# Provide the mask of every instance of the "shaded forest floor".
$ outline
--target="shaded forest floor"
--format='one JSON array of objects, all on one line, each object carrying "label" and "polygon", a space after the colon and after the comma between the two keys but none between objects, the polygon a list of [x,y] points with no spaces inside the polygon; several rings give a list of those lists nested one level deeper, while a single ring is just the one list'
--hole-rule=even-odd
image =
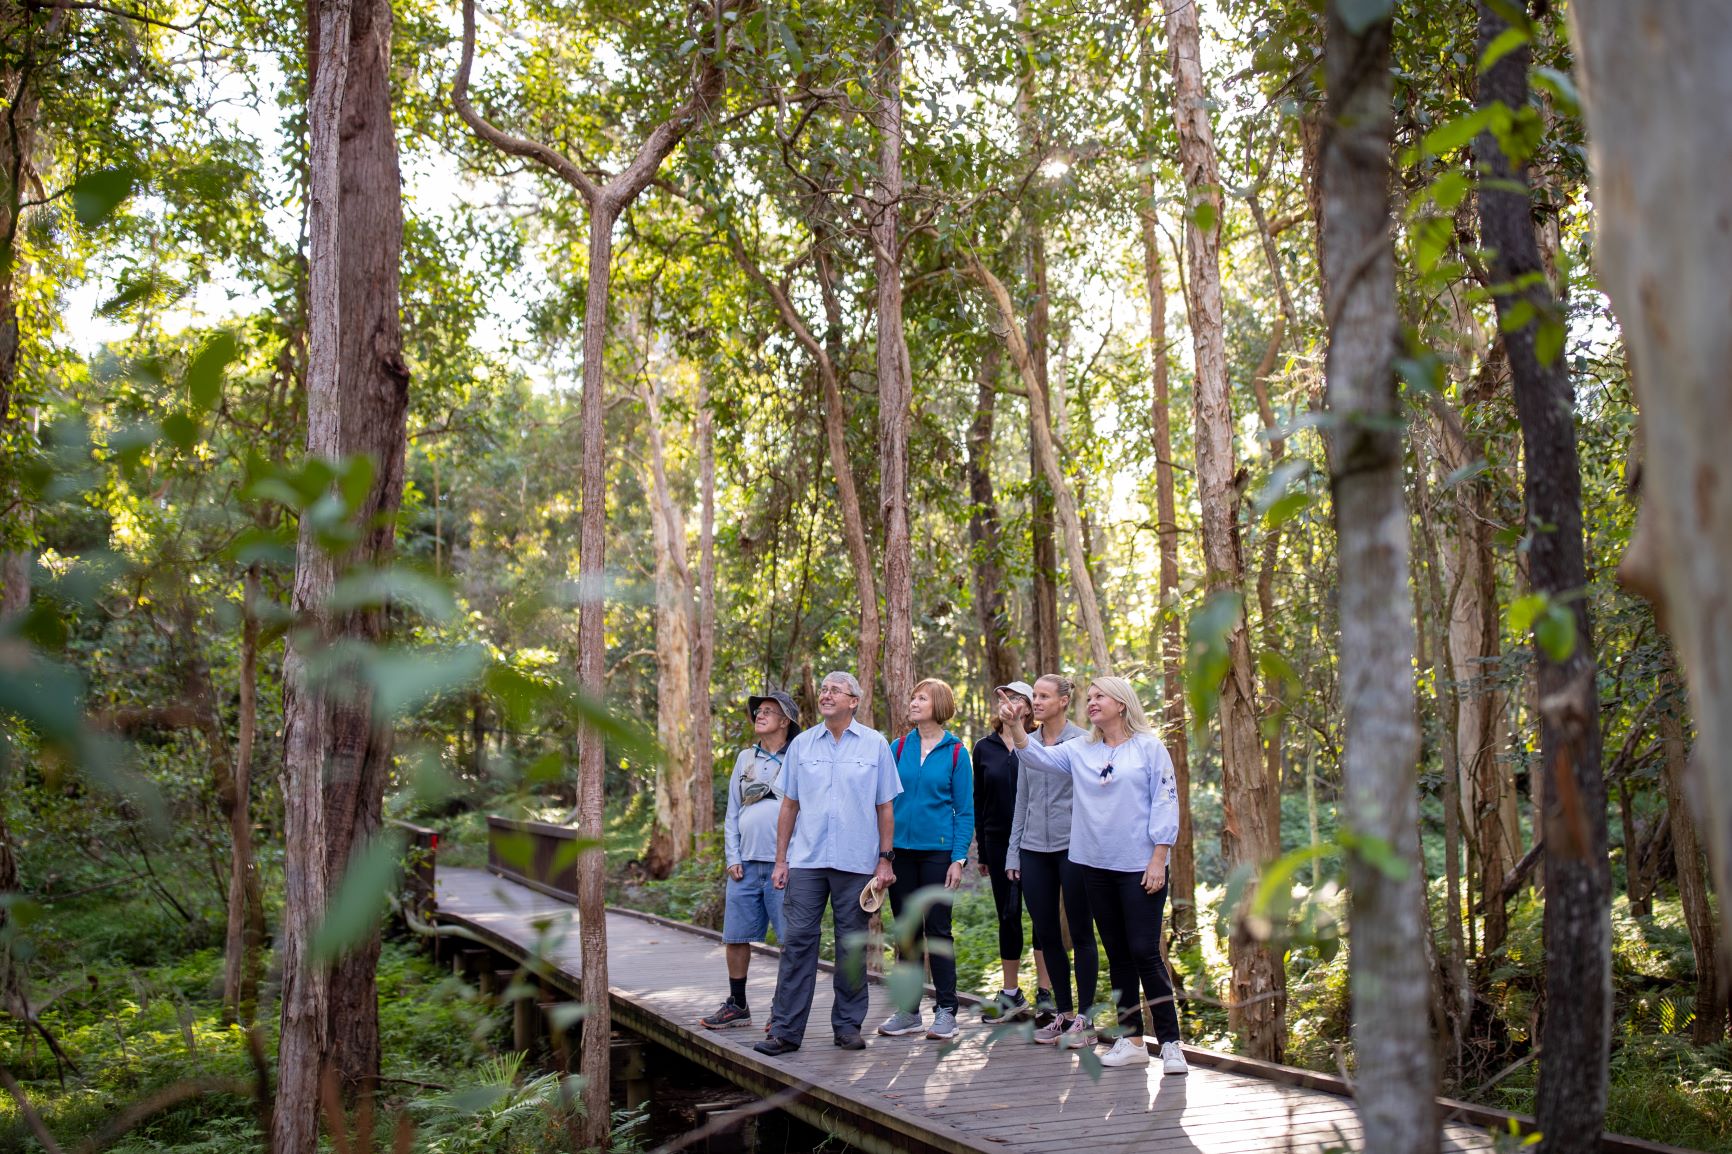
[{"label": "shaded forest floor", "polygon": [[[54,999],[43,1017],[79,1066],[63,1078],[47,1050],[10,1026],[0,1035],[0,1059],[14,1070],[63,1143],[99,1132],[120,1108],[188,1078],[250,1079],[252,1069],[243,1032],[220,1025],[221,914],[214,904],[187,917],[140,891],[118,887],[49,905],[29,931],[31,985],[38,1000]],[[553,1079],[518,1069],[510,1048],[509,1013],[430,962],[412,941],[387,940],[379,970],[387,1111],[406,1110],[417,1126],[416,1149],[441,1154],[530,1154],[564,1148]],[[1732,1154],[1732,1043],[1698,1049],[1689,1040],[1693,975],[1687,937],[1676,900],[1657,900],[1652,917],[1633,918],[1621,896],[1614,910],[1617,1010],[1608,1129],[1628,1135]],[[611,901],[707,925],[719,925],[721,860],[713,844],[665,881],[646,881],[633,866],[647,831],[648,809],[640,805],[612,815],[609,834]],[[1334,1073],[1348,1033],[1347,949],[1326,958],[1310,945],[1290,953],[1289,1062]],[[219,1092],[170,1109],[111,1150],[215,1154],[262,1149],[251,1098]],[[1512,938],[1489,984],[1499,1018],[1518,1043],[1526,1041],[1539,985],[1541,904],[1530,894],[1512,905]],[[990,992],[999,977],[991,892],[972,870],[954,913],[960,982],[977,993]],[[486,859],[482,809],[442,819],[442,861],[476,866]],[[1537,1069],[1528,1061],[1477,1100],[1502,1109],[1531,1112]],[[1186,1036],[1202,1045],[1233,1049],[1224,1010],[1192,1000],[1187,1011]],[[10,1098],[0,1099],[0,1154],[39,1150]],[[1200,980],[1215,987],[1228,971],[1215,934],[1204,933]],[[258,1013],[267,1053],[275,1052],[276,990],[267,978]],[[1200,925],[1213,925],[1222,891],[1200,892]],[[1301,798],[1288,832],[1299,843],[1307,836]],[[1206,825],[1216,801],[1204,789],[1197,798],[1200,824]],[[188,875],[180,892],[194,892],[196,864],[181,862]],[[1025,957],[1025,989],[1033,993],[1033,967]],[[716,974],[717,998],[726,992],[722,974]]]}]

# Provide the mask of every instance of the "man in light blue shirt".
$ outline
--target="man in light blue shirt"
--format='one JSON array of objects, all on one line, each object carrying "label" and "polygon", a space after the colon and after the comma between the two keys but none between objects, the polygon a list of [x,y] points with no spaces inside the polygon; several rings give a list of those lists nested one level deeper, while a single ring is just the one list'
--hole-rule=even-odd
[{"label": "man in light blue shirt", "polygon": [[832,1017],[835,1044],[847,1050],[864,1049],[861,1029],[868,1007],[865,956],[868,917],[860,897],[869,881],[882,893],[893,881],[893,801],[902,788],[888,744],[880,733],[853,720],[862,690],[852,673],[832,672],[821,683],[817,706],[824,722],[791,741],[784,761],[773,885],[785,889],[783,916],[785,933],[768,1037],[754,1048],[773,1057],[799,1050],[803,1040],[815,987],[822,919],[826,904],[830,905],[837,949]]}]

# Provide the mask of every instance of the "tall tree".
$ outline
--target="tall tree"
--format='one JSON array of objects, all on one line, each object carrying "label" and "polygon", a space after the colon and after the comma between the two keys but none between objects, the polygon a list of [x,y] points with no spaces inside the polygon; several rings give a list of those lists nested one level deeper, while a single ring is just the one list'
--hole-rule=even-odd
[{"label": "tall tree", "polygon": [[[1541,771],[1545,792],[1546,897],[1544,919],[1546,1006],[1541,1027],[1542,1054],[1536,1114],[1548,1152],[1597,1149],[1608,1096],[1607,1066],[1612,1022],[1610,876],[1595,651],[1588,609],[1574,395],[1562,353],[1564,320],[1543,269],[1533,223],[1526,162],[1514,135],[1501,140],[1487,132],[1475,144],[1476,157],[1483,179],[1478,193],[1481,223],[1522,432],[1527,513],[1529,578],[1534,592],[1550,599],[1549,629],[1536,631]],[[1478,105],[1528,115],[1529,51],[1525,41],[1499,57],[1479,75]],[[1509,28],[1504,0],[1479,0],[1479,41],[1482,60]]]},{"label": "tall tree", "polygon": [[[1175,83],[1174,104],[1181,167],[1187,190],[1186,257],[1189,270],[1189,306],[1196,375],[1194,409],[1197,474],[1207,586],[1212,593],[1243,597],[1244,567],[1238,531],[1232,415],[1226,359],[1219,253],[1221,189],[1200,53],[1200,32],[1196,0],[1163,0],[1171,68]],[[1219,704],[1223,776],[1223,853],[1230,866],[1259,870],[1280,854],[1278,783],[1268,779],[1258,724],[1252,656],[1246,618],[1241,611],[1228,636],[1229,669],[1221,684]],[[1279,1061],[1285,1046],[1285,975],[1279,950],[1251,935],[1242,918],[1237,919],[1231,942],[1231,1015],[1252,1056]]]},{"label": "tall tree", "polygon": [[975,415],[967,434],[967,469],[970,497],[968,532],[972,553],[976,621],[980,630],[988,679],[992,685],[1005,684],[1022,676],[1018,657],[1009,643],[1008,617],[1001,557],[1000,515],[992,479],[992,458],[996,412],[997,380],[1001,362],[996,344],[989,344],[983,349],[978,367]]},{"label": "tall tree", "polygon": [[712,677],[715,654],[716,616],[715,512],[715,460],[713,422],[707,365],[699,367],[696,405],[696,434],[700,493],[699,563],[692,671],[694,767],[694,830],[699,836],[712,832],[715,825]]},{"label": "tall tree", "polygon": [[1707,1046],[1726,1038],[1728,1027],[1728,992],[1719,960],[1723,955],[1716,940],[1716,918],[1708,881],[1698,823],[1688,796],[1689,755],[1683,708],[1683,689],[1675,672],[1669,668],[1660,685],[1668,700],[1661,707],[1660,722],[1663,768],[1662,772],[1680,901],[1695,960],[1696,980],[1692,1036],[1695,1045]]},{"label": "tall tree", "polygon": [[1418,835],[1417,769],[1421,744],[1414,712],[1413,663],[1417,636],[1410,612],[1409,523],[1403,484],[1404,455],[1394,359],[1399,337],[1389,196],[1392,140],[1391,15],[1353,19],[1338,0],[1327,7],[1324,61],[1327,103],[1320,163],[1323,214],[1331,233],[1328,276],[1335,289],[1329,312],[1326,386],[1335,446],[1332,482],[1340,559],[1340,662],[1344,724],[1343,778],[1346,823],[1367,847],[1351,855],[1351,983],[1355,1053],[1362,1074],[1355,1086],[1368,1149],[1393,1154],[1429,1154],[1440,1147],[1429,1020],[1430,976],[1424,951],[1425,876]]},{"label": "tall tree", "polygon": [[1159,635],[1164,725],[1163,736],[1173,762],[1180,807],[1180,834],[1172,852],[1173,932],[1181,941],[1189,941],[1195,932],[1196,868],[1189,786],[1190,776],[1184,695],[1184,655],[1182,625],[1178,611],[1178,531],[1172,457],[1170,364],[1168,355],[1167,296],[1162,267],[1154,176],[1156,119],[1155,58],[1152,22],[1139,35],[1139,78],[1144,146],[1138,208],[1145,288],[1149,308],[1152,385],[1151,422],[1155,460],[1157,537],[1159,549]]},{"label": "tall tree", "polygon": [[[728,23],[750,0],[714,0],[706,12],[712,44],[695,46],[700,58],[684,100],[646,135],[620,173],[601,179],[549,145],[504,131],[482,116],[467,98],[475,46],[475,0],[464,0],[462,53],[453,85],[452,101],[461,118],[479,138],[505,154],[534,161],[576,191],[587,207],[589,228],[587,278],[583,331],[583,386],[580,404],[581,514],[580,546],[579,687],[597,703],[606,700],[605,599],[606,471],[604,358],[615,223],[654,178],[675,147],[717,108],[725,86],[723,63],[728,41]],[[579,827],[581,836],[593,845],[578,872],[578,906],[583,999],[588,1008],[580,1045],[584,1116],[580,1136],[585,1145],[605,1147],[611,1133],[609,1096],[611,1011],[607,976],[604,869],[600,868],[604,830],[605,744],[600,730],[584,724],[579,739]]]},{"label": "tall tree", "polygon": [[912,373],[903,315],[901,208],[904,195],[901,19],[901,0],[878,0],[879,38],[875,50],[875,108],[880,147],[869,229],[876,271],[877,379],[879,398],[880,493],[884,527],[884,588],[886,627],[883,667],[887,734],[900,734],[905,730],[908,701],[914,685],[912,560],[908,504],[908,444],[912,422]]},{"label": "tall tree", "polygon": [[[1725,190],[1732,186],[1732,129],[1722,111],[1732,99],[1732,28],[1719,5],[1682,0],[1659,0],[1638,6],[1598,0],[1578,0],[1568,8],[1588,130],[1600,273],[1630,351],[1644,450],[1640,517],[1620,574],[1653,599],[1677,648],[1698,729],[1695,743],[1703,821],[1718,894],[1732,894],[1732,618],[1724,610],[1726,575],[1732,571],[1732,473],[1721,434],[1732,425],[1732,390],[1726,387],[1725,367],[1732,362],[1732,326],[1726,325],[1723,302],[1732,297],[1732,232],[1726,225]],[[1721,949],[1728,949],[1727,919],[1721,919]]]},{"label": "tall tree", "polygon": [[[310,955],[313,935],[325,910],[330,862],[324,783],[327,757],[332,747],[333,723],[328,683],[314,679],[309,664],[333,633],[327,602],[336,582],[336,559],[319,539],[312,515],[301,517],[292,604],[298,627],[289,639],[284,658],[284,893],[280,955],[283,977],[276,1102],[272,1120],[272,1147],[279,1154],[312,1154],[316,1150],[318,1101],[328,1043],[330,970]],[[308,28],[311,78],[307,123],[309,137],[307,419],[307,456],[334,462],[342,456],[342,365],[341,122],[348,82],[351,0],[317,0]]]},{"label": "tall tree", "polygon": [[[372,569],[388,565],[394,553],[397,515],[403,491],[409,373],[403,354],[400,291],[403,222],[400,169],[391,95],[392,0],[353,0],[339,160],[341,191],[340,307],[343,311],[339,366],[342,455],[364,456],[372,463],[372,481],[356,515],[362,538],[346,560],[350,566]],[[381,830],[384,792],[393,760],[394,736],[390,720],[377,718],[370,693],[356,691],[334,700],[325,803],[330,877],[337,878]],[[335,963],[331,979],[328,1037],[330,1064],[346,1096],[370,1092],[380,1073],[377,974],[380,941],[377,931]],[[344,636],[378,645],[388,627],[385,608],[374,606],[347,615],[336,626]]]},{"label": "tall tree", "polygon": [[1045,388],[1035,372],[1032,358],[1007,289],[977,256],[969,256],[970,269],[998,311],[1005,326],[1006,339],[1029,400],[1038,466],[1052,491],[1066,547],[1072,587],[1090,646],[1091,659],[1096,673],[1111,674],[1113,666],[1088,562],[1088,552],[1076,500],[1060,463],[1051,428],[1049,402]]}]

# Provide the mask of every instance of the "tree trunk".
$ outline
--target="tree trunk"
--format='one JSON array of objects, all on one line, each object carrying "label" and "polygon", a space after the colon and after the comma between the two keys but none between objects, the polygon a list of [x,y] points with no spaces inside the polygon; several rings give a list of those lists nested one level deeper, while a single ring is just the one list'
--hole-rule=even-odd
[{"label": "tree trunk", "polygon": [[968,530],[972,550],[976,616],[981,633],[987,684],[997,686],[1022,677],[1017,656],[1009,642],[1009,627],[1000,550],[999,514],[991,473],[997,382],[1000,364],[998,346],[990,344],[983,350],[978,372],[976,413],[967,436],[967,469],[971,501]]},{"label": "tree trunk", "polygon": [[639,389],[647,414],[650,467],[646,485],[652,496],[652,532],[656,602],[657,729],[664,756],[657,766],[655,780],[655,818],[644,864],[653,877],[665,878],[691,853],[695,828],[692,735],[692,592],[685,548],[685,521],[675,505],[667,475],[658,382],[646,380]]},{"label": "tree trunk", "polygon": [[715,523],[715,462],[712,412],[707,369],[699,367],[696,424],[700,497],[699,566],[695,630],[696,638],[692,662],[693,728],[693,747],[694,832],[699,836],[711,833],[715,827],[712,679],[716,630],[714,529]]},{"label": "tree trunk", "polygon": [[[1167,301],[1161,262],[1153,169],[1153,155],[1145,159],[1146,169],[1141,181],[1139,212],[1145,285],[1149,307],[1152,387],[1151,419],[1155,460],[1157,535],[1159,550],[1159,642],[1163,706],[1163,736],[1173,763],[1180,810],[1178,840],[1171,853],[1172,935],[1183,944],[1193,940],[1196,930],[1196,865],[1191,803],[1184,677],[1185,654],[1178,603],[1178,535],[1171,441],[1171,393],[1168,352]],[[1151,30],[1144,30],[1139,42],[1144,147],[1152,152],[1155,129],[1154,65]]]},{"label": "tree trunk", "polygon": [[[1581,484],[1574,424],[1574,396],[1559,346],[1548,359],[1538,349],[1542,329],[1564,323],[1543,274],[1529,202],[1525,161],[1508,157],[1488,133],[1474,147],[1484,180],[1479,191],[1482,240],[1491,253],[1493,283],[1512,287],[1496,297],[1522,431],[1531,583],[1536,592],[1566,600],[1556,610],[1573,618],[1575,642],[1558,660],[1536,641],[1542,775],[1545,779],[1544,839],[1547,854],[1544,935],[1546,1008],[1541,1030],[1542,1059],[1536,1112],[1546,1151],[1596,1150],[1608,1097],[1607,1067],[1612,1015],[1606,808],[1593,638],[1587,609],[1581,509]],[[1479,104],[1526,108],[1529,52],[1525,44],[1503,56],[1479,77]],[[1479,0],[1479,33],[1481,54],[1508,26],[1490,0]],[[1528,311],[1526,322],[1514,311],[1519,302]]]},{"label": "tree trunk", "polygon": [[[859,611],[859,647],[857,676],[863,690],[856,718],[871,725],[882,631],[875,574],[860,499],[847,446],[847,415],[839,368],[833,352],[813,334],[792,303],[787,287],[770,279],[750,256],[736,233],[729,237],[738,264],[769,294],[783,322],[812,357],[819,376],[825,404],[825,435],[843,523],[843,535],[854,575]],[[822,226],[814,224],[814,265],[826,311],[829,332],[840,333],[842,314]]]},{"label": "tree trunk", "polygon": [[[400,262],[403,228],[400,172],[391,103],[391,48],[393,16],[390,0],[354,0],[340,150],[342,239],[340,297],[344,320],[341,349],[342,454],[367,456],[373,464],[373,481],[355,519],[364,532],[348,563],[362,569],[382,569],[391,563],[403,487],[409,371],[403,357],[400,312]],[[392,722],[375,718],[370,692],[353,691],[332,702],[332,737],[325,803],[330,879],[338,879],[381,830],[384,791],[395,751]],[[333,965],[329,999],[328,1060],[346,1098],[371,1093],[381,1070],[376,975],[380,945],[377,930]],[[336,626],[345,637],[376,646],[386,638],[387,610],[375,606],[349,615]]]},{"label": "tree trunk", "polygon": [[239,683],[239,713],[233,777],[234,803],[228,814],[231,842],[230,873],[227,894],[223,1010],[225,1024],[237,1022],[250,1027],[255,1019],[261,948],[265,926],[261,888],[252,846],[251,780],[257,721],[257,664],[259,641],[258,600],[260,596],[257,565],[247,568],[243,581],[243,629]]},{"label": "tree trunk", "polygon": [[1674,673],[1666,675],[1661,689],[1675,699],[1660,714],[1663,760],[1663,779],[1680,900],[1691,943],[1697,978],[1692,1036],[1696,1046],[1707,1046],[1726,1038],[1728,1026],[1727,988],[1718,964],[1719,955],[1713,904],[1704,863],[1703,848],[1692,812],[1688,743],[1682,711],[1685,706],[1682,689]]},{"label": "tree trunk", "polygon": [[1647,917],[1652,915],[1651,901],[1653,884],[1646,874],[1639,823],[1634,812],[1634,795],[1627,777],[1618,781],[1618,798],[1626,877],[1626,894],[1629,911],[1632,917]]},{"label": "tree trunk", "polygon": [[912,637],[913,592],[908,497],[908,443],[912,420],[912,374],[903,318],[903,292],[901,272],[902,112],[901,0],[877,0],[882,26],[876,52],[877,124],[881,137],[871,236],[876,266],[877,367],[881,506],[885,531],[884,588],[887,629],[884,643],[885,733],[900,734],[906,727],[907,704],[915,682]]},{"label": "tree trunk", "polygon": [[1599,269],[1630,351],[1645,451],[1641,515],[1619,575],[1655,600],[1677,648],[1698,730],[1695,747],[1702,818],[1718,894],[1732,894],[1732,618],[1726,611],[1726,574],[1732,571],[1732,468],[1725,451],[1724,430],[1732,425],[1732,392],[1726,376],[1732,361],[1732,327],[1726,326],[1724,303],[1732,292],[1732,232],[1726,224],[1725,190],[1732,185],[1732,129],[1722,112],[1732,98],[1732,75],[1723,65],[1732,51],[1732,29],[1719,5],[1664,0],[1640,6],[1581,0],[1568,8],[1589,136]]},{"label": "tree trunk", "polygon": [[1113,667],[1089,569],[1079,513],[1067,479],[1063,474],[1052,435],[1045,388],[1036,375],[1008,290],[976,256],[970,258],[972,272],[988,293],[1006,327],[1006,339],[1028,395],[1039,466],[1052,490],[1066,546],[1074,594],[1090,643],[1094,673],[1111,675]]},{"label": "tree trunk", "polygon": [[[301,517],[292,605],[298,628],[289,635],[284,658],[284,901],[279,954],[283,977],[277,1084],[271,1148],[278,1154],[313,1154],[317,1146],[317,1112],[328,1039],[329,969],[308,957],[312,937],[325,912],[330,868],[323,782],[333,734],[331,703],[323,685],[313,682],[308,663],[331,638],[332,625],[325,605],[335,583],[336,559],[319,544],[311,517]],[[340,135],[348,65],[350,29],[350,0],[316,0],[310,32],[308,264],[307,456],[335,462],[342,456],[342,398],[339,379],[343,350]]]},{"label": "tree trunk", "polygon": [[1326,134],[1320,158],[1323,213],[1332,237],[1328,275],[1338,294],[1330,301],[1326,379],[1336,445],[1332,483],[1339,544],[1344,818],[1354,835],[1380,845],[1383,853],[1357,852],[1350,856],[1353,1036],[1360,1071],[1355,1090],[1365,1131],[1365,1149],[1392,1154],[1423,1154],[1438,1150],[1440,1140],[1430,1028],[1431,982],[1425,954],[1425,876],[1418,836],[1417,771],[1420,741],[1414,713],[1413,665],[1416,636],[1410,613],[1409,522],[1404,497],[1401,422],[1394,358],[1399,342],[1389,193],[1393,122],[1391,108],[1390,15],[1354,30],[1335,4],[1328,9],[1324,59],[1327,82]]},{"label": "tree trunk", "polygon": [[[1194,409],[1197,470],[1207,588],[1213,593],[1243,596],[1244,568],[1238,533],[1232,418],[1226,364],[1219,257],[1220,187],[1200,58],[1198,17],[1194,0],[1163,0],[1175,91],[1175,112],[1181,165],[1187,189],[1186,241],[1196,381]],[[1252,657],[1245,615],[1241,612],[1228,637],[1229,667],[1220,690],[1223,780],[1223,855],[1229,868],[1247,866],[1257,871],[1280,855],[1278,783],[1268,780],[1258,725]],[[1251,1056],[1279,1062],[1285,1047],[1285,977],[1280,952],[1253,937],[1237,916],[1229,950],[1232,962],[1231,1019]]]}]

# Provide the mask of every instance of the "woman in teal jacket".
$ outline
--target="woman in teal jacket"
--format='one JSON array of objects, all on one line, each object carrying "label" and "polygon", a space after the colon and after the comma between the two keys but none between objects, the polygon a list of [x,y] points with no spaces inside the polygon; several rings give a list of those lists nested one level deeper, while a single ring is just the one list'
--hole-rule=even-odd
[{"label": "woman in teal jacket", "polygon": [[[955,713],[953,689],[940,679],[926,679],[914,686],[908,716],[914,728],[891,745],[904,791],[894,800],[894,880],[889,893],[896,925],[899,954],[904,962],[929,965],[936,994],[934,1021],[925,1036],[939,1041],[957,1036],[956,970],[951,925],[951,893],[960,887],[974,826],[972,766],[967,748],[943,726]],[[925,1025],[918,1004],[893,1015],[878,1028],[886,1037],[921,1033]],[[919,921],[911,930],[902,919],[919,891],[937,888]]]}]

